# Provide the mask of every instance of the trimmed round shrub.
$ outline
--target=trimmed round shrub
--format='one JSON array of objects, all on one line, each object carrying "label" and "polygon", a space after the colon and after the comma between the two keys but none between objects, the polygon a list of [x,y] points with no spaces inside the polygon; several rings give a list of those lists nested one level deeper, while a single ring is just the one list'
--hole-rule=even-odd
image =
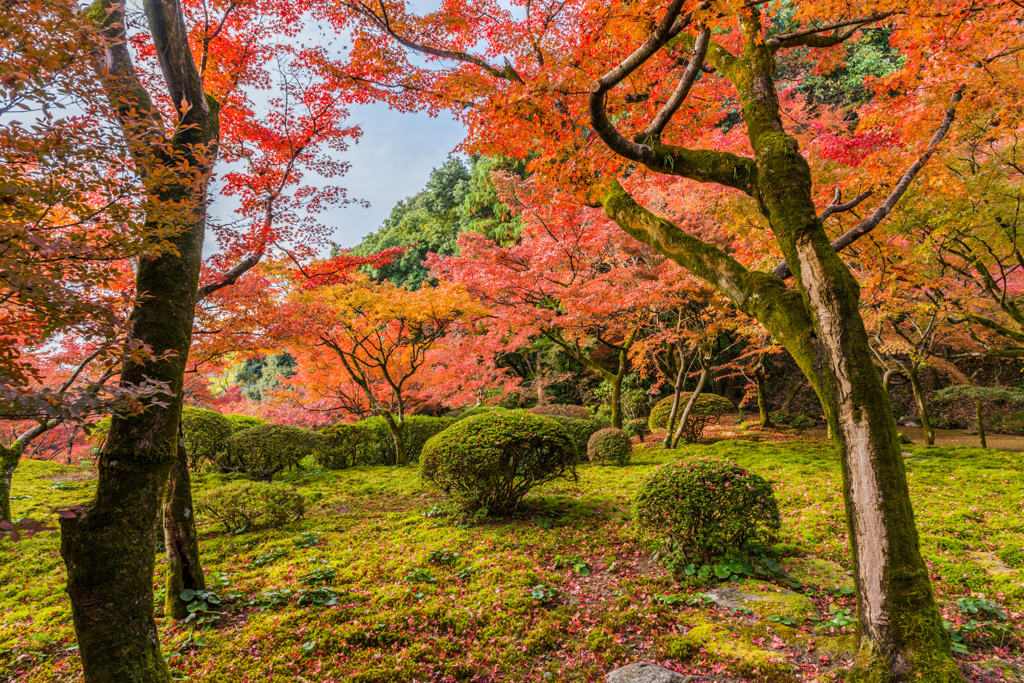
[{"label": "trimmed round shrub", "polygon": [[587,454],[590,461],[598,464],[625,465],[629,463],[632,450],[632,443],[630,438],[624,430],[608,428],[595,432],[590,438],[587,445]]},{"label": "trimmed round shrub", "polygon": [[293,486],[280,483],[238,481],[215,488],[202,495],[195,504],[196,514],[221,524],[227,532],[238,532],[263,528],[276,527],[302,518],[305,510],[305,498]]},{"label": "trimmed round shrub", "polygon": [[[688,443],[695,443],[700,440],[707,425],[719,416],[735,410],[735,406],[727,398],[711,393],[702,393],[698,397],[689,415],[683,431],[683,438]],[[652,432],[662,428],[673,432],[678,423],[668,424],[673,398],[671,396],[664,399],[654,406],[648,419],[648,426]],[[680,397],[677,415],[681,415],[689,398],[685,395]]]},{"label": "trimmed round shrub", "polygon": [[182,430],[190,469],[195,469],[202,463],[215,461],[218,453],[224,449],[226,441],[232,436],[232,425],[229,419],[215,411],[186,406],[182,410]]},{"label": "trimmed round shrub", "polygon": [[724,557],[743,557],[752,543],[767,546],[775,542],[781,525],[779,509],[770,483],[763,478],[726,460],[713,458],[695,458],[666,464],[657,468],[642,484],[634,504],[634,517],[639,528],[667,537],[675,546],[685,561],[706,565]]},{"label": "trimmed round shrub", "polygon": [[341,423],[320,428],[319,432],[324,438],[326,448],[322,451],[317,452],[314,457],[318,466],[327,469],[341,469],[353,466],[368,464],[372,461],[372,445],[375,438],[375,433],[364,425],[357,423]]},{"label": "trimmed round shrub", "polygon": [[581,460],[587,453],[587,445],[591,436],[600,429],[605,428],[607,424],[595,419],[579,419],[558,415],[540,415],[541,418],[556,422],[564,427],[568,433]]},{"label": "trimmed round shrub", "polygon": [[590,410],[586,406],[555,404],[550,404],[541,406],[535,406],[527,410],[528,413],[537,415],[570,417],[575,419],[586,420],[591,418]]},{"label": "trimmed round shrub", "polygon": [[531,488],[559,477],[576,480],[577,452],[566,430],[552,420],[521,413],[490,413],[463,420],[428,441],[421,454],[421,476],[440,490],[461,513],[468,514],[485,509],[492,515],[508,514],[516,509],[522,499]]},{"label": "trimmed round shrub", "polygon": [[[405,416],[402,427],[407,457],[410,463],[419,460],[422,449],[429,438],[444,430],[456,422],[456,418],[440,417],[433,417],[422,415]],[[370,464],[397,465],[397,452],[392,435],[384,418],[380,416],[374,416],[355,423],[368,429],[372,435],[371,444]]]},{"label": "trimmed round shrub", "polygon": [[628,436],[643,438],[651,433],[648,424],[648,419],[644,418],[637,418],[626,422],[623,427],[623,429]]},{"label": "trimmed round shrub", "polygon": [[247,473],[252,479],[267,481],[283,470],[296,468],[302,459],[308,456],[316,457],[317,453],[326,450],[324,437],[305,428],[274,424],[268,424],[253,427],[234,435],[227,440],[225,449],[218,456],[216,463],[222,470]]},{"label": "trimmed round shrub", "polygon": [[267,420],[258,417],[236,414],[228,414],[223,416],[230,422],[234,434],[252,427],[268,424]]}]

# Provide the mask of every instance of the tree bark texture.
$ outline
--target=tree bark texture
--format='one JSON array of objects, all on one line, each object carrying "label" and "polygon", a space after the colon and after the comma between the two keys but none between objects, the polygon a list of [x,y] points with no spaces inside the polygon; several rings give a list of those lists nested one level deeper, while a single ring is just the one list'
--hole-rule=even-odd
[{"label": "tree bark texture", "polygon": [[86,12],[102,30],[107,42],[97,58],[97,68],[139,163],[160,185],[153,190],[157,201],[146,221],[157,233],[166,232],[173,249],[139,261],[135,284],[139,297],[130,316],[131,338],[148,345],[157,356],[143,363],[126,362],[122,369],[121,382],[135,383],[148,379],[165,382],[170,390],[164,406],[152,405],[138,414],[114,416],[107,440],[98,458],[99,477],[94,500],[73,510],[75,517],[61,519],[61,552],[68,570],[68,590],[86,683],[163,683],[171,678],[161,653],[154,617],[153,580],[158,517],[170,469],[176,458],[184,375],[193,327],[206,218],[206,191],[216,151],[218,107],[206,97],[192,56],[182,10],[177,0],[145,0],[144,8],[170,101],[180,108],[170,137],[137,76],[125,40],[123,7],[99,0]]},{"label": "tree bark texture", "polygon": [[697,384],[682,412],[677,422],[672,439],[672,448],[676,447],[685,430],[687,421],[697,400],[702,392],[709,373],[707,365],[702,358],[701,367],[701,373],[699,376]]},{"label": "tree bark texture", "polygon": [[[716,287],[743,311],[758,320],[792,355],[818,395],[833,436],[841,449],[845,504],[858,598],[858,652],[852,679],[870,681],[961,681],[932,591],[927,569],[921,556],[909,491],[889,399],[873,361],[859,307],[859,285],[829,240],[813,201],[811,171],[794,138],[786,133],[773,80],[775,65],[773,49],[764,41],[757,9],[741,19],[745,50],[741,58],[712,43],[706,52],[709,64],[732,81],[736,87],[754,158],[707,150],[687,150],[669,145],[652,136],[644,145],[616,140],[601,109],[595,115],[595,94],[601,95],[602,81],[591,88],[592,124],[609,146],[656,171],[733,187],[751,195],[766,218],[797,284],[790,289],[780,277],[748,269],[727,254],[643,209],[616,180],[608,179],[601,197],[607,215],[625,230]],[[680,35],[678,48],[692,48],[693,35]],[[662,160],[675,159],[670,170]]]},{"label": "tree bark texture", "polygon": [[205,590],[206,586],[202,565],[196,528],[187,453],[182,433],[179,426],[177,454],[171,468],[166,497],[163,504],[163,529],[167,563],[165,579],[166,592],[165,601],[165,613],[177,621],[188,617],[187,603],[179,597],[184,589]]},{"label": "tree bark texture", "polygon": [[17,442],[10,447],[0,444],[0,521],[12,521],[10,498],[14,472],[18,465],[22,452],[22,445]]}]

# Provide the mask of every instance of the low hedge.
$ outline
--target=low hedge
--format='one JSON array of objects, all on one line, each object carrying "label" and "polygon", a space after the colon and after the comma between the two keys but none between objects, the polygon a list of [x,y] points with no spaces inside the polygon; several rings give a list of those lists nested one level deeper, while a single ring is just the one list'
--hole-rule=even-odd
[{"label": "low hedge", "polygon": [[607,423],[594,419],[579,419],[557,415],[542,415],[538,417],[556,422],[566,429],[581,459],[587,456],[587,445],[591,436],[601,429],[607,427]]},{"label": "low hedge", "polygon": [[567,431],[554,420],[522,413],[507,412],[483,414],[461,421],[430,439],[423,449],[421,459],[421,476],[436,487],[465,515],[486,509],[487,514],[500,515],[512,512],[531,488],[559,477],[576,479],[577,451]]},{"label": "low hedge", "polygon": [[[233,430],[232,418],[247,417],[245,416],[226,416],[214,411],[195,407],[185,406],[182,410],[181,420],[185,446],[188,456],[190,469],[196,469],[202,464],[216,461],[219,453],[223,451],[227,440],[232,436]],[[109,416],[99,421],[92,430],[88,440],[96,447],[101,449],[108,437],[112,421]],[[260,418],[246,418],[256,420]]]},{"label": "low hedge", "polygon": [[230,422],[234,434],[252,427],[268,424],[267,420],[258,417],[236,414],[228,414],[223,416]]},{"label": "low hedge", "polygon": [[218,454],[216,463],[222,471],[245,472],[253,479],[268,481],[281,471],[298,467],[301,460],[308,456],[316,457],[328,448],[323,436],[304,428],[274,424],[268,424],[253,427],[233,435],[226,443],[226,448]]},{"label": "low hedge", "polygon": [[548,404],[541,406],[535,406],[527,410],[528,413],[537,415],[570,417],[576,419],[586,420],[591,418],[591,412],[587,407],[578,405],[558,404]]}]

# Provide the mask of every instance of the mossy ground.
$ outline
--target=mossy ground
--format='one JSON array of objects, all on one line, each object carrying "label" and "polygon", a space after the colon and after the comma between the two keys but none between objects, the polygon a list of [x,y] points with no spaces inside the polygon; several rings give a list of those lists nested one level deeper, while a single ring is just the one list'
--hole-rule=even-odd
[{"label": "mossy ground", "polygon": [[[730,614],[717,608],[664,597],[701,594],[678,585],[651,558],[654,540],[638,537],[630,520],[630,501],[640,479],[662,462],[698,454],[729,457],[773,481],[783,515],[782,550],[801,581],[834,590],[850,583],[838,459],[831,445],[805,438],[787,443],[730,441],[669,451],[637,448],[630,467],[581,466],[579,483],[555,482],[529,495],[518,518],[464,526],[430,514],[441,501],[420,479],[415,468],[366,467],[307,474],[292,482],[312,500],[306,520],[280,529],[229,535],[200,520],[200,535],[207,573],[226,604],[222,617],[204,629],[159,621],[164,650],[180,680],[211,682],[599,681],[610,668],[636,660],[653,661],[715,680],[812,680],[831,677],[852,658],[852,644],[841,628],[815,632],[808,621],[792,627],[754,615]],[[973,449],[910,448],[906,459],[922,545],[946,619],[959,624],[967,618],[956,609],[956,597],[982,594],[1000,604],[1018,624],[1024,620],[1024,463],[1019,454]],[[0,680],[37,683],[81,680],[56,531],[15,543],[0,542]],[[52,506],[85,502],[94,492],[91,469],[27,460],[15,474],[14,517],[45,515]],[[970,643],[972,653],[961,656],[968,679],[999,680],[997,672],[1022,663],[1017,642]],[[337,605],[298,604],[295,596],[316,574],[334,594]],[[854,598],[821,589],[809,595],[820,615],[827,618],[829,605],[855,610]],[[220,475],[196,475],[196,493],[224,480]],[[540,602],[530,593],[539,584],[556,591],[552,600]]]}]

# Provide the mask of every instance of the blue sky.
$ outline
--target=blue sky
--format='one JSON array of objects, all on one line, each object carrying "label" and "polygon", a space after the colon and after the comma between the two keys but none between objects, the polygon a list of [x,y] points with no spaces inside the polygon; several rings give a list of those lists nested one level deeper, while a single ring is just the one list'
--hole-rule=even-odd
[{"label": "blue sky", "polygon": [[368,209],[354,205],[336,210],[323,221],[334,228],[334,241],[343,247],[353,247],[367,234],[378,228],[398,201],[411,196],[423,189],[433,168],[442,166],[446,158],[463,139],[465,131],[461,124],[446,116],[432,118],[424,113],[400,113],[380,104],[351,107],[348,123],[362,127],[363,137],[342,157],[353,165],[341,184],[348,189],[350,197],[368,200],[372,206]]}]

